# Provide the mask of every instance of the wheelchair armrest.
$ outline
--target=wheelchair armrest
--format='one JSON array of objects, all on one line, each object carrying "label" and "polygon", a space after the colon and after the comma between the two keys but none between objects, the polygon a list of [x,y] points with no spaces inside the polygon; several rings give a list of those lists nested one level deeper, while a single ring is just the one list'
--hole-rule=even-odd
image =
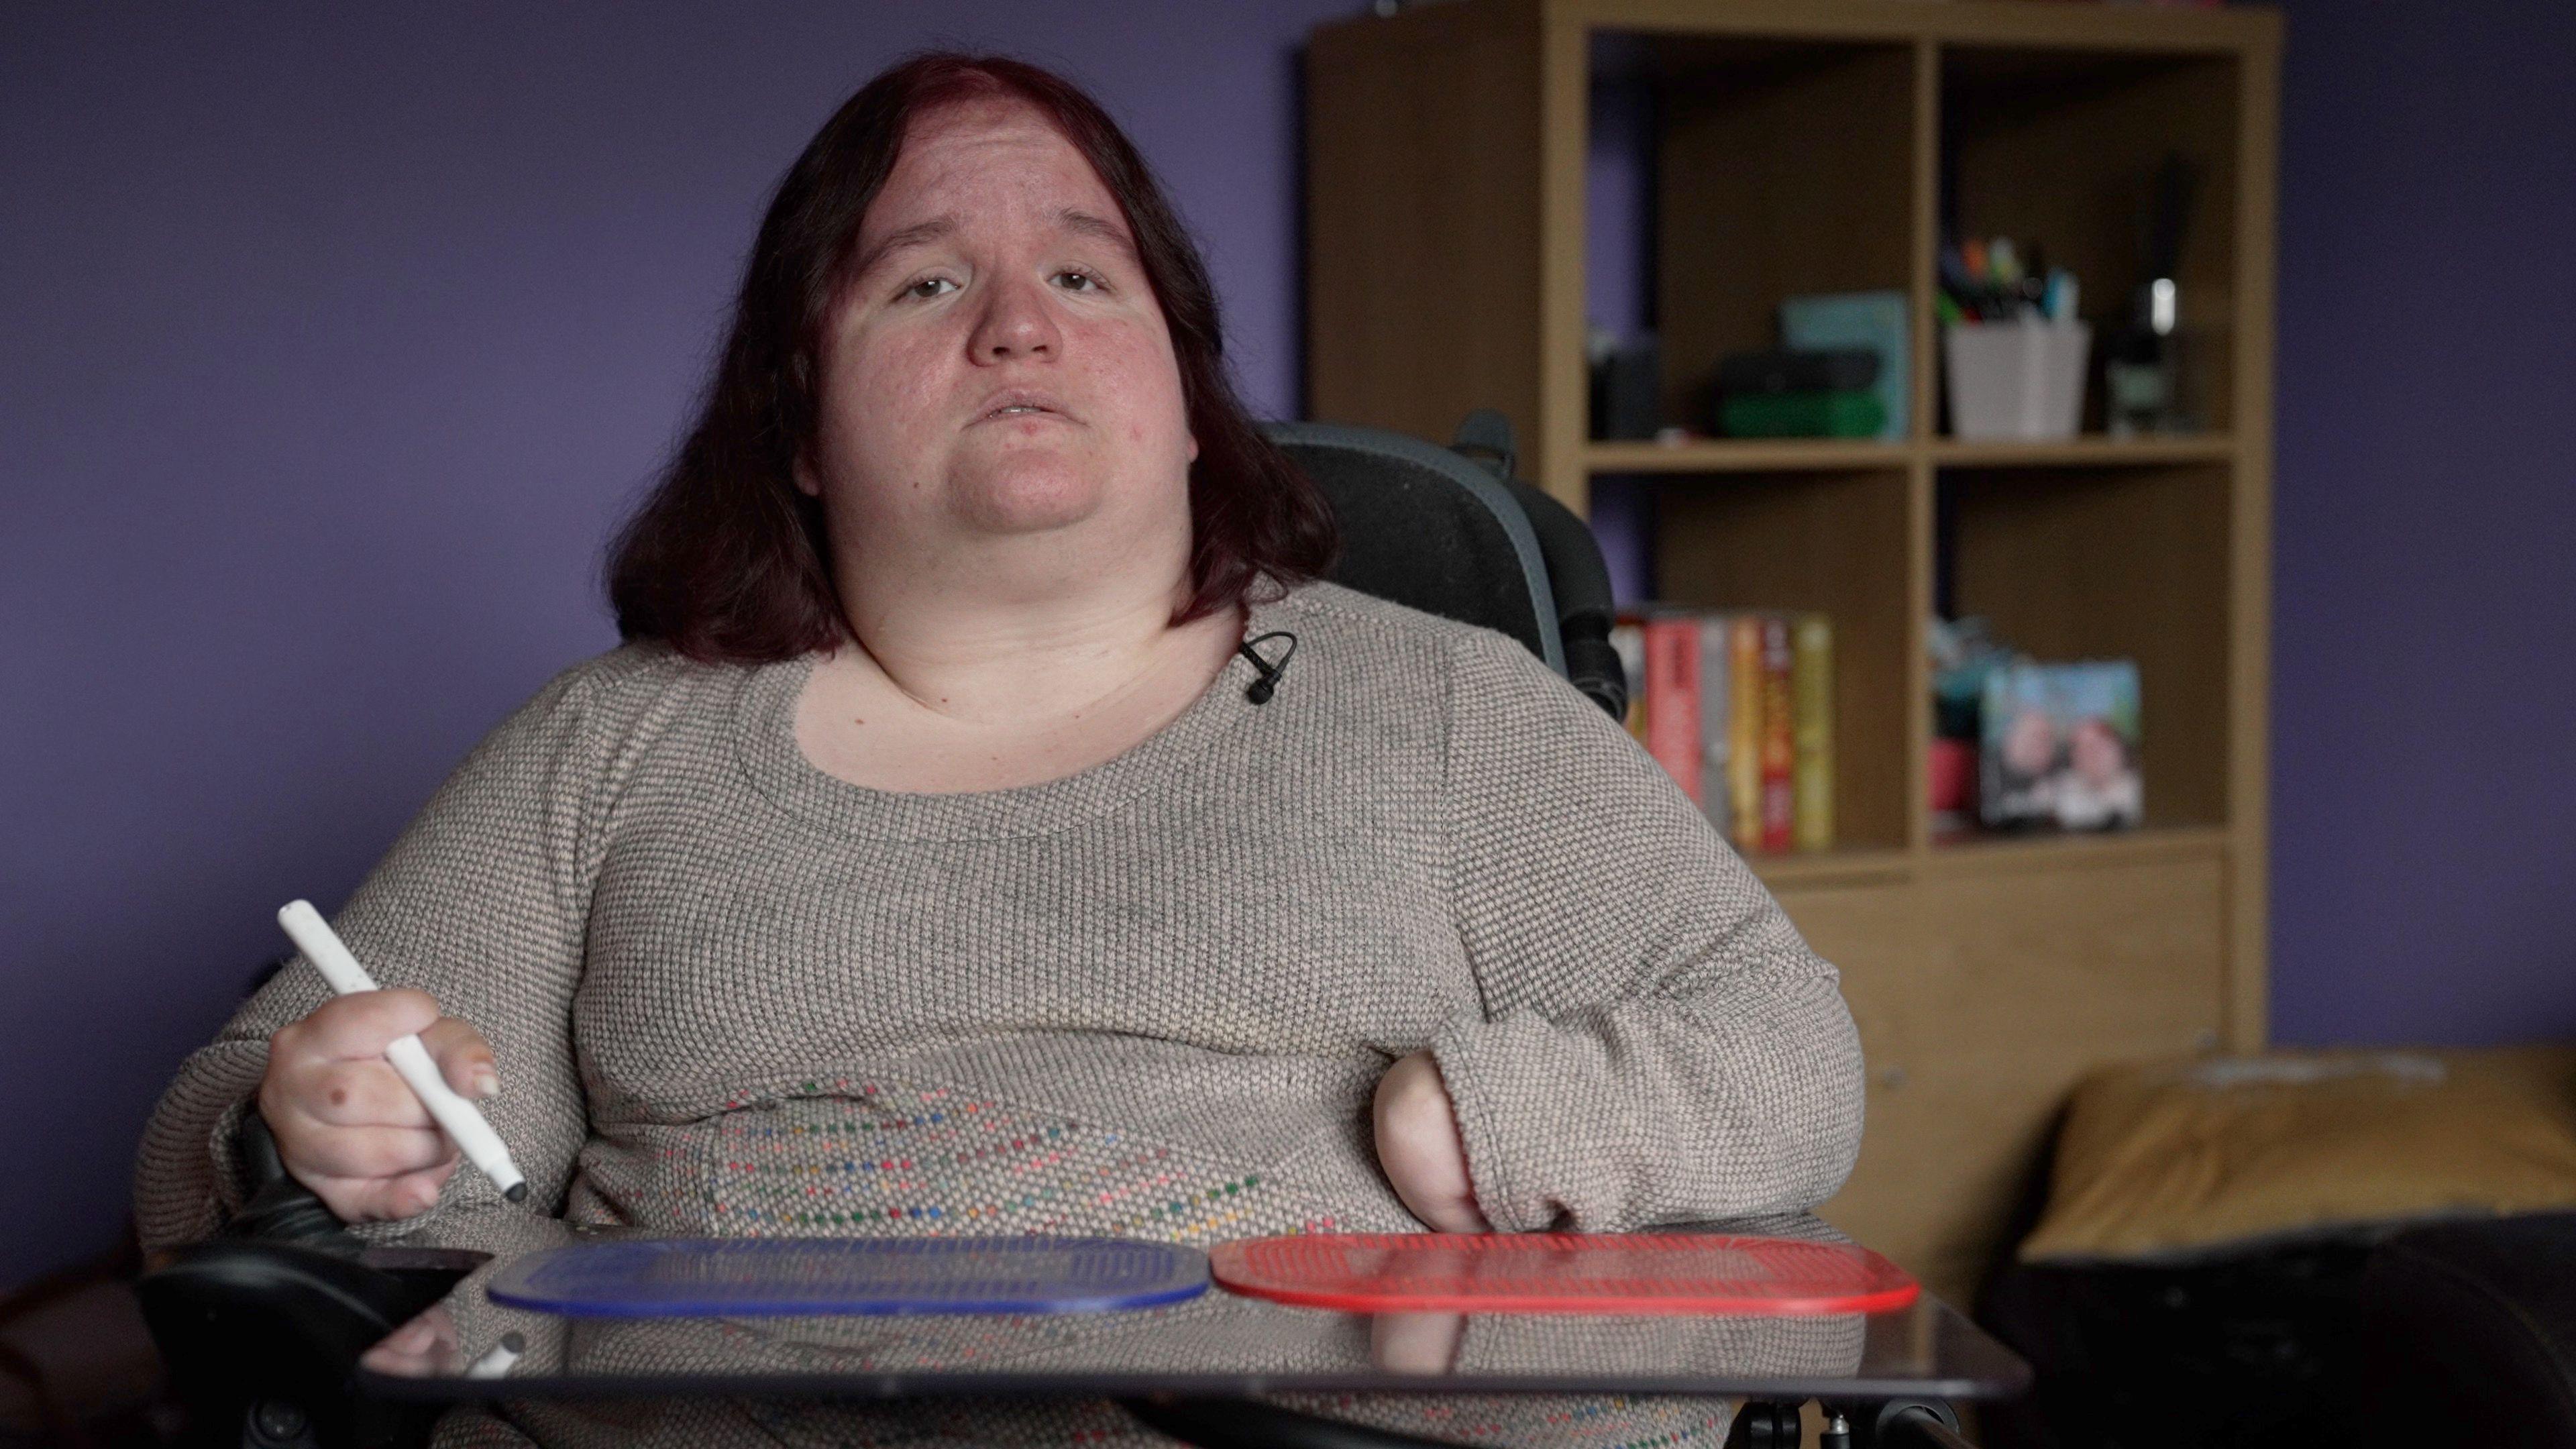
[{"label": "wheelchair armrest", "polygon": [[286,1174],[264,1125],[253,1112],[246,1120],[240,1143],[256,1191],[216,1238],[182,1249],[135,1284],[142,1311],[196,1430],[221,1443],[236,1427],[245,1443],[347,1443],[355,1432],[347,1381],[362,1352],[445,1296],[470,1269],[472,1255],[403,1252],[394,1265],[370,1260],[367,1248],[307,1189]]},{"label": "wheelchair armrest", "polygon": [[[199,1443],[332,1446],[360,1442],[361,1408],[348,1389],[359,1356],[398,1327],[443,1298],[469,1269],[453,1255],[420,1255],[433,1261],[399,1268],[378,1267],[347,1247],[220,1237],[180,1250],[170,1262],[140,1278],[135,1292]],[[425,1423],[392,1431],[397,1440],[425,1437]],[[389,1432],[381,1425],[366,1437],[382,1439]]]},{"label": "wheelchair armrest", "polygon": [[218,1233],[220,1239],[253,1242],[293,1242],[332,1251],[356,1252],[361,1245],[316,1194],[286,1173],[265,1122],[254,1111],[247,1115],[238,1140],[256,1188],[240,1210]]}]

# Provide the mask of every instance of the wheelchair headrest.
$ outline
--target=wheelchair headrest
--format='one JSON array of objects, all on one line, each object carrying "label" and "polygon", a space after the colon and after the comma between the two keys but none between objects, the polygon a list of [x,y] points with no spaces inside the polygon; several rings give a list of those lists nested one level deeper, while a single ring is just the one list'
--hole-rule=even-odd
[{"label": "wheelchair headrest", "polygon": [[1561,675],[1566,672],[1556,599],[1537,535],[1525,510],[1502,481],[1475,460],[1402,434],[1371,428],[1300,422],[1267,424],[1263,431],[1313,479],[1333,509],[1342,535],[1342,556],[1330,575],[1332,582],[1426,612],[1495,629],[1520,641]]}]

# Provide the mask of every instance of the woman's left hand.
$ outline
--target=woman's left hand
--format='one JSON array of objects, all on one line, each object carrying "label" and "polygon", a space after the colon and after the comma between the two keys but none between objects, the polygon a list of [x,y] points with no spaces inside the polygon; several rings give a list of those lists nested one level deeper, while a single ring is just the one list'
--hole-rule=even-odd
[{"label": "woman's left hand", "polygon": [[1430,1051],[1419,1051],[1397,1060],[1380,1081],[1374,1096],[1375,1141],[1382,1167],[1402,1203],[1422,1222],[1439,1232],[1480,1233],[1492,1230],[1475,1201],[1462,1139],[1438,1066]]}]

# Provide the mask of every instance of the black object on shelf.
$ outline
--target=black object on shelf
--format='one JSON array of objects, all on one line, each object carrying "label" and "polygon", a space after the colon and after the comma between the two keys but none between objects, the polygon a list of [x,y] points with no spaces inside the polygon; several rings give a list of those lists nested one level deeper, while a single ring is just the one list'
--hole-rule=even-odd
[{"label": "black object on shelf", "polygon": [[1881,371],[1881,357],[1872,349],[1848,348],[1844,349],[1771,349],[1727,355],[1719,364],[1718,387],[1723,394],[1856,391],[1874,387]]},{"label": "black object on shelf", "polygon": [[1596,345],[1590,360],[1589,437],[1595,441],[1639,441],[1655,439],[1661,425],[1659,392],[1661,383],[1659,343],[1651,333],[1627,341]]}]

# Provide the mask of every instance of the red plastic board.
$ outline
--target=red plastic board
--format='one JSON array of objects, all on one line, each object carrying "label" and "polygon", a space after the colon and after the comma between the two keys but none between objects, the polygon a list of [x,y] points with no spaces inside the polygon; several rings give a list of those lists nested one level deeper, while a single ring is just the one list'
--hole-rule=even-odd
[{"label": "red plastic board", "polygon": [[1854,1245],[1706,1234],[1579,1235],[1575,1234],[1294,1235],[1220,1243],[1210,1250],[1212,1275],[1229,1291],[1293,1304],[1355,1312],[1439,1311],[1500,1313],[1801,1315],[1880,1312],[1908,1306],[1920,1295],[1916,1282],[1885,1258]]}]

